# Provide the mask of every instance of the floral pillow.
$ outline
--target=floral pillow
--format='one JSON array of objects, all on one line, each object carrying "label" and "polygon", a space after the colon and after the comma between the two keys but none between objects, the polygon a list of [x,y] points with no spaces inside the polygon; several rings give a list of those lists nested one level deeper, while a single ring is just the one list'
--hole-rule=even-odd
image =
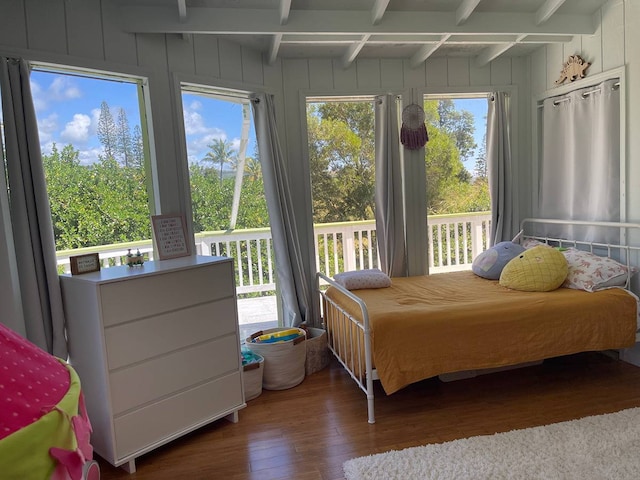
[{"label": "floral pillow", "polygon": [[[569,248],[563,252],[569,267],[569,271],[566,279],[562,286],[568,288],[583,290],[590,292],[609,287],[625,285],[628,277],[628,268],[616,261],[608,257],[601,257],[592,253],[573,248]],[[631,274],[635,273],[636,269],[632,267]]]},{"label": "floral pillow", "polygon": [[334,275],[334,281],[349,290],[364,289],[379,288],[383,288],[391,286],[391,281],[390,277],[378,269],[364,269],[366,270],[344,272]]}]

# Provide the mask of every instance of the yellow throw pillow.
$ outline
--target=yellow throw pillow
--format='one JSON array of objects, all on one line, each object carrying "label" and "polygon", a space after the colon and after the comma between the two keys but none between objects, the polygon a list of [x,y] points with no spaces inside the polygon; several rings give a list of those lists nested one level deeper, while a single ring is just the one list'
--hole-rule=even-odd
[{"label": "yellow throw pillow", "polygon": [[513,259],[504,267],[499,280],[500,285],[511,289],[523,291],[551,291],[561,286],[568,275],[568,264],[563,254],[556,249],[545,246],[537,246],[526,251]]}]

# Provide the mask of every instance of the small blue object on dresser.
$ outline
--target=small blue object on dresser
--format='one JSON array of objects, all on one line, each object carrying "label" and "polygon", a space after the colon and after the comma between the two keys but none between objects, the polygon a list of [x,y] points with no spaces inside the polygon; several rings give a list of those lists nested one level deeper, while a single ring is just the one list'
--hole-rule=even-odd
[{"label": "small blue object on dresser", "polygon": [[477,275],[484,278],[494,280],[498,280],[505,265],[511,260],[525,251],[524,247],[510,241],[504,241],[493,246],[476,256],[472,264],[472,271]]}]

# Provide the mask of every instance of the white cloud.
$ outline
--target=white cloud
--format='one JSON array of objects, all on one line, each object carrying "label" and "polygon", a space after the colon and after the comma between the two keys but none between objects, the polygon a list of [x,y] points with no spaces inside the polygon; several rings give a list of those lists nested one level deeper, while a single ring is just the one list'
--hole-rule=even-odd
[{"label": "white cloud", "polygon": [[82,165],[88,165],[96,162],[100,159],[98,157],[104,153],[102,148],[94,148],[90,149],[79,150],[79,160]]},{"label": "white cloud", "polygon": [[191,110],[197,111],[202,109],[202,104],[200,101],[196,100],[193,100],[189,105],[188,109]]},{"label": "white cloud", "polygon": [[203,117],[199,113],[192,111],[184,110],[183,114],[184,116],[185,131],[186,135],[195,135],[205,133],[207,133],[209,129],[205,126]]},{"label": "white cloud", "polygon": [[80,98],[82,97],[82,91],[75,85],[70,77],[62,76],[56,76],[48,89],[48,92],[55,101],[63,101]]},{"label": "white cloud", "polygon": [[54,113],[44,117],[40,118],[38,122],[38,132],[40,141],[42,145],[49,143],[53,143],[54,135],[57,131],[58,127],[58,115]]},{"label": "white cloud", "polygon": [[60,135],[61,139],[70,143],[84,143],[89,139],[90,133],[91,118],[87,115],[83,114],[74,114],[72,121],[67,123]]},{"label": "white cloud", "polygon": [[36,82],[32,80],[31,83],[31,90],[34,107],[37,113],[47,109],[48,104],[47,100],[45,97],[45,93],[40,85]]}]

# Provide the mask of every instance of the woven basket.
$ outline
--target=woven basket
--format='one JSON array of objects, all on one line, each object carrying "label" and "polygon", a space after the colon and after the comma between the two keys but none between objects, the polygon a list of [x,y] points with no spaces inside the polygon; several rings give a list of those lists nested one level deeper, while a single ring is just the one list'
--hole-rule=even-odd
[{"label": "woven basket", "polygon": [[245,395],[245,401],[251,400],[259,396],[262,392],[262,387],[264,367],[264,358],[260,355],[256,354],[260,361],[243,365],[243,380]]},{"label": "woven basket", "polygon": [[264,369],[262,383],[263,388],[269,390],[282,390],[294,387],[302,382],[305,376],[306,344],[306,332],[302,329],[297,329],[303,335],[295,339],[273,343],[256,343],[252,340],[261,335],[290,329],[288,328],[273,328],[254,333],[245,342],[245,346],[255,353],[264,357]]},{"label": "woven basket", "polygon": [[330,362],[330,352],[328,346],[327,333],[323,328],[303,327],[307,333],[305,371],[307,376],[317,372],[328,366]]}]

